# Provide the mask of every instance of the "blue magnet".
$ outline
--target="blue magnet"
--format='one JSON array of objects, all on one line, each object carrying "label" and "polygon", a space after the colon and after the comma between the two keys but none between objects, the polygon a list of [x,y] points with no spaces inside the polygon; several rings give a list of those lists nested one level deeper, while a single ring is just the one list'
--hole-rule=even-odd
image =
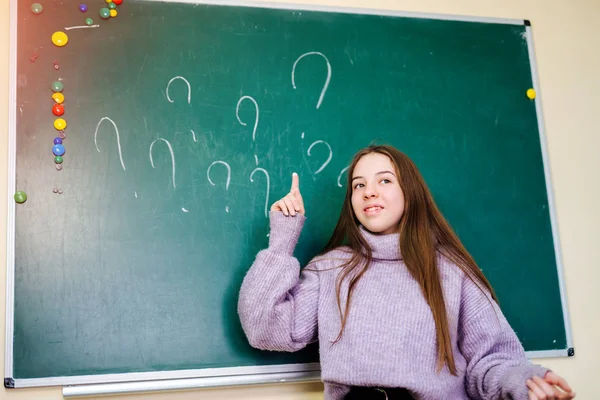
[{"label": "blue magnet", "polygon": [[61,144],[58,144],[54,145],[52,150],[54,155],[57,156],[61,156],[65,153],[65,149],[63,145]]},{"label": "blue magnet", "polygon": [[58,137],[55,137],[54,139],[54,143],[55,145],[62,144],[62,138]]}]

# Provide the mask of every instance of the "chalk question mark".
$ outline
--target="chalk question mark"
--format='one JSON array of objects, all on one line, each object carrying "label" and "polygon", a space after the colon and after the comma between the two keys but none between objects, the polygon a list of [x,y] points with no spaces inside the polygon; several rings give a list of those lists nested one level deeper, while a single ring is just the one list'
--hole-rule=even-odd
[{"label": "chalk question mark", "polygon": [[329,155],[327,159],[314,174],[315,175],[319,174],[329,163],[331,161],[333,153],[330,145],[326,142],[322,140],[317,140],[310,145],[307,151],[308,156],[311,156],[311,151],[313,147],[319,144],[323,144],[327,147],[329,151]]},{"label": "chalk question mark", "polygon": [[296,89],[295,78],[295,70],[298,62],[303,58],[307,56],[314,55],[320,56],[324,58],[326,62],[327,70],[327,75],[326,80],[322,89],[316,108],[319,109],[323,101],[323,99],[328,88],[330,81],[332,72],[330,63],[326,56],[320,52],[308,52],[303,54],[294,62],[291,75],[293,88]]},{"label": "chalk question mark", "polygon": [[[211,168],[217,164],[221,164],[225,166],[227,169],[227,177],[225,189],[227,193],[229,187],[231,175],[231,169],[228,163],[224,161],[218,160],[216,161],[215,161],[208,167],[207,172],[207,178],[211,185],[216,186],[214,182],[211,180],[210,175]],[[227,205],[225,208],[226,212],[229,212],[229,208]]]},{"label": "chalk question mark", "polygon": [[343,187],[343,185],[341,183],[341,178],[345,171],[346,172],[349,168],[349,166],[343,168],[339,174],[337,179],[337,183],[338,187]]},{"label": "chalk question mark", "polygon": [[189,82],[184,77],[180,76],[176,76],[171,79],[168,83],[166,90],[166,95],[167,99],[171,104],[175,101],[170,98],[169,93],[169,88],[173,81],[178,80],[183,80],[187,85],[188,94],[187,95],[187,101],[189,105],[191,101],[191,87]]},{"label": "chalk question mark", "polygon": [[[255,99],[250,96],[246,95],[240,98],[236,106],[236,116],[238,121],[242,126],[246,126],[247,124],[241,120],[239,114],[239,110],[241,103],[245,100],[250,100],[254,104],[255,110],[255,118],[252,136],[252,141],[255,142],[256,133],[259,121],[259,107]],[[254,156],[256,161],[256,165],[258,165],[258,159],[256,153]]]},{"label": "chalk question mark", "polygon": [[254,180],[253,177],[256,172],[263,172],[266,177],[266,191],[265,206],[264,211],[265,217],[268,217],[268,205],[269,201],[270,181],[268,172],[264,169],[259,167],[256,167],[252,172],[250,176],[250,180],[253,184]]},{"label": "chalk question mark", "polygon": [[156,168],[154,164],[152,152],[153,148],[157,141],[163,141],[167,146],[169,150],[171,156],[172,170],[172,180],[174,190],[176,187],[176,179],[175,181],[176,173],[176,163],[174,153],[171,145],[169,141],[163,138],[159,137],[152,142],[149,148],[149,155],[150,161],[152,168]]},{"label": "chalk question mark", "polygon": [[94,140],[97,151],[100,152],[100,150],[98,146],[97,139],[98,130],[103,121],[109,121],[112,125],[114,129],[117,140],[117,145],[120,161],[123,169],[125,172],[126,168],[123,159],[120,141],[120,138],[118,128],[114,121],[111,118],[107,117],[102,117],[98,123],[95,130],[94,136]]},{"label": "chalk question mark", "polygon": [[257,103],[255,99],[250,96],[246,95],[240,98],[236,106],[236,116],[238,121],[242,126],[246,126],[247,124],[240,119],[239,112],[239,108],[241,104],[245,99],[249,100],[254,104],[255,108],[255,118],[252,136],[252,140],[255,141],[257,127],[259,122],[259,108]]}]

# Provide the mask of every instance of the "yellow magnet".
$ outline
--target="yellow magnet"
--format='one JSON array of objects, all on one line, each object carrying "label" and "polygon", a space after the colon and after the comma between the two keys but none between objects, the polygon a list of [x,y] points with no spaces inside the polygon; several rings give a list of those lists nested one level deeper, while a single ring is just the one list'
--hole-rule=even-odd
[{"label": "yellow magnet", "polygon": [[56,46],[61,47],[67,44],[68,40],[68,37],[64,32],[60,31],[56,31],[52,36],[52,41]]},{"label": "yellow magnet", "polygon": [[536,91],[532,88],[531,88],[527,90],[526,94],[528,98],[532,100],[535,99],[536,95]]},{"label": "yellow magnet", "polygon": [[64,95],[61,93],[53,93],[52,98],[57,104],[62,104],[64,101]]},{"label": "yellow magnet", "polygon": [[65,129],[67,125],[66,120],[62,118],[59,118],[54,121],[54,125],[55,129],[60,131]]}]

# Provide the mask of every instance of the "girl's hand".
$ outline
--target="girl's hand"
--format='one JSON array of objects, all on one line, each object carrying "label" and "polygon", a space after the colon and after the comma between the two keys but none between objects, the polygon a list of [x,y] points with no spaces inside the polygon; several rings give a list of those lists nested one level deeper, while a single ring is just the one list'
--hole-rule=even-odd
[{"label": "girl's hand", "polygon": [[281,211],[286,216],[290,215],[294,216],[298,213],[304,215],[305,211],[302,197],[300,193],[299,186],[299,178],[297,174],[293,172],[292,177],[292,183],[290,191],[287,195],[273,204],[270,210],[273,211]]},{"label": "girl's hand", "polygon": [[574,398],[575,394],[570,387],[564,378],[559,376],[552,371],[548,371],[543,379],[535,375],[533,379],[529,379],[526,383],[529,389],[529,400],[569,400]]}]

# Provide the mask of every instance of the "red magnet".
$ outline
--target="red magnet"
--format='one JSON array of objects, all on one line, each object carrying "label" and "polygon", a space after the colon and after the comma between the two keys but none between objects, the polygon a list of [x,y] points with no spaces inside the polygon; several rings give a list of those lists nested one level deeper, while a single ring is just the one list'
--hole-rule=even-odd
[{"label": "red magnet", "polygon": [[63,105],[61,104],[54,104],[52,108],[52,111],[54,115],[59,116],[63,115],[65,110]]}]

